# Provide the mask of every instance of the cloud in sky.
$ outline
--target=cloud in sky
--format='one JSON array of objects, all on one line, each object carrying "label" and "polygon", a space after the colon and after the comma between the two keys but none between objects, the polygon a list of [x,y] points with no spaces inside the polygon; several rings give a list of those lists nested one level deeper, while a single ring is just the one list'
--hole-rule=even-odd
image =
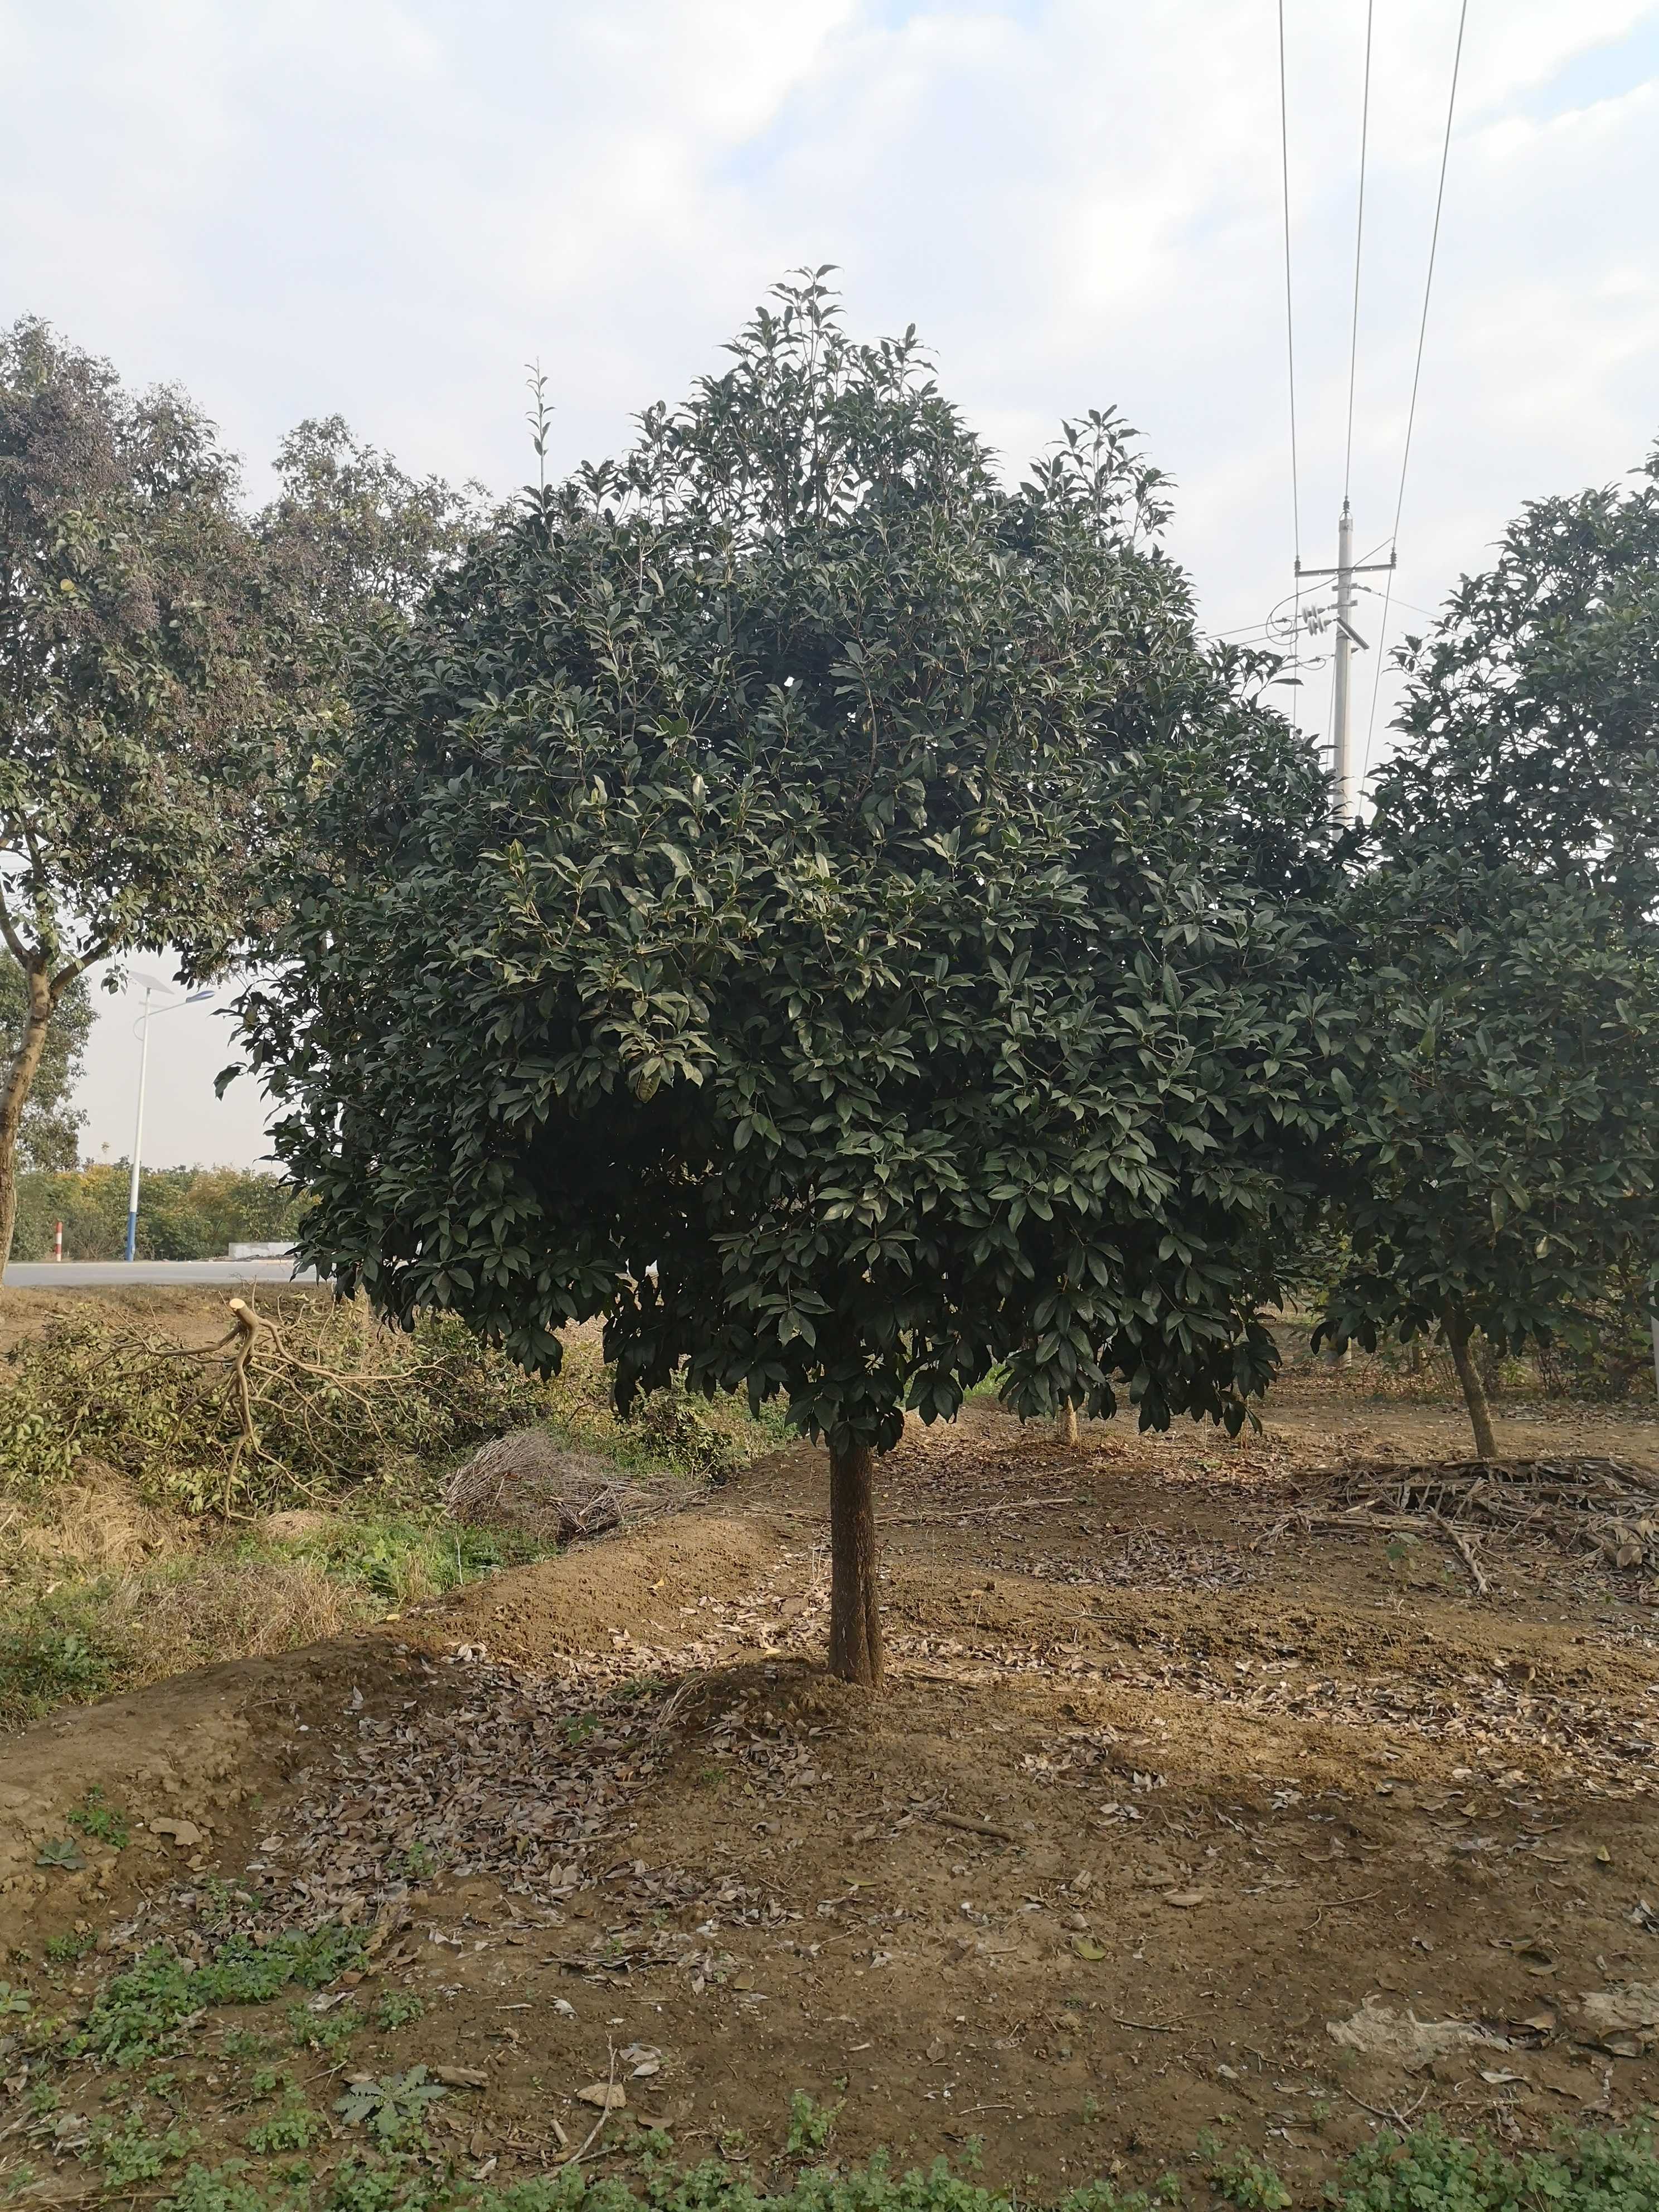
[{"label": "cloud in sky", "polygon": [[[1289,587],[1292,535],[1286,427],[1276,13],[1272,0],[240,0],[0,2],[0,315],[40,312],[136,379],[184,382],[248,457],[254,490],[282,434],[304,415],[337,411],[409,465],[509,488],[529,471],[522,367],[538,356],[550,377],[559,464],[615,449],[639,405],[683,392],[777,275],[796,264],[836,262],[855,330],[921,327],[951,392],[1015,466],[1087,405],[1121,406],[1179,487],[1172,543],[1217,629],[1255,623]],[[1659,192],[1659,3],[1638,0],[1471,0],[1442,246],[1401,545],[1401,597],[1430,607],[1528,496],[1612,477],[1639,459],[1659,426],[1659,274],[1650,236]],[[1391,528],[1458,0],[1384,0],[1376,23],[1352,478],[1361,548]],[[1343,475],[1364,0],[1288,0],[1285,7],[1304,559],[1329,561]],[[261,1149],[257,1101],[211,1103],[224,1030],[192,1008],[158,1030],[150,1157],[251,1158]],[[114,1008],[100,1027],[88,1090],[92,1151],[128,1144],[131,1025]]]}]

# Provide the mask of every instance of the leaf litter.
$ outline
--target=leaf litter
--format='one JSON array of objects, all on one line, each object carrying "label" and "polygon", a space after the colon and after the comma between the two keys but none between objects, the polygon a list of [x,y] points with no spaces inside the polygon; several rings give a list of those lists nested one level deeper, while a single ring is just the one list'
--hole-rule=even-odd
[{"label": "leaf litter", "polygon": [[[1541,2080],[1579,2021],[1617,2058],[1648,2036],[1607,1937],[1607,1990],[1573,2001],[1565,1976],[1595,1972],[1569,1927],[1550,1954],[1516,1936],[1509,1972],[1562,1976],[1556,2009],[1540,2013],[1536,1981],[1478,1997],[1466,1973],[1503,1895],[1474,1911],[1443,1866],[1516,1856],[1518,1881],[1559,1885],[1587,1863],[1630,1942],[1647,1937],[1639,1896],[1655,1883],[1627,1818],[1604,1863],[1559,1830],[1651,1788],[1654,1710],[1634,1662],[1618,1677],[1564,1628],[1536,1668],[1421,1641],[1411,1620],[1389,1650],[1332,1589],[1265,1591],[1245,1607],[1215,1607],[1198,1562],[1184,1597],[1069,1622],[1064,1577],[1024,1576],[989,1559],[969,1450],[949,1453],[951,1491],[889,1546],[890,1695],[878,1711],[820,1682],[826,1576],[819,1545],[792,1542],[749,1587],[681,1610],[677,1632],[617,1626],[606,1649],[520,1666],[475,1639],[435,1660],[405,1648],[400,1683],[316,1715],[313,1762],[257,1829],[252,1917],[374,1923],[383,1971],[419,1960],[495,2013],[520,1960],[582,1978],[577,2010],[532,1982],[537,2004],[468,2100],[434,2061],[419,2083],[492,2108],[559,2034],[566,2083],[628,2097],[630,2083],[707,2080],[726,2049],[744,2054],[722,2095],[747,2122],[788,2059],[767,2041],[837,2056],[878,2048],[865,2063],[905,2099],[902,2051],[927,2056],[922,2114],[969,2068],[986,2109],[1036,2094],[1064,2044],[1107,2065],[1098,2037],[1159,2038],[1169,2079],[1136,2078],[1156,2112],[1255,2079],[1255,2061],[1224,2042],[1188,1979],[1223,1960],[1236,1990],[1263,1941],[1304,1954],[1296,1976],[1270,1967],[1251,2029],[1275,2067],[1310,2066],[1358,2021],[1357,2063],[1415,2065],[1425,2038],[1494,2095],[1527,2094],[1511,2052]],[[1356,2001],[1407,1941],[1401,1913],[1412,1912],[1440,1986],[1423,2002]],[[1315,1778],[1291,1747],[1334,1726],[1352,1735],[1352,1787]],[[1282,1455],[1216,1479],[1218,1495],[1272,1501]],[[614,2008],[635,2037],[593,2081],[595,2014]],[[1205,1486],[1171,1449],[1157,1478],[1162,1498],[1201,1498]],[[1036,1553],[1063,1560],[1076,1526],[1072,1504],[1051,1508]],[[1087,1493],[1091,1480],[1024,1464],[1032,1495]],[[1280,2014],[1304,1976],[1320,2008],[1299,2043]],[[981,1606],[962,1560],[1013,1579]],[[1149,1572],[1194,1548],[1177,1535],[1140,1554]],[[1121,1455],[1094,1452],[1103,1491]],[[979,1475],[999,1495],[1006,1455]]]}]

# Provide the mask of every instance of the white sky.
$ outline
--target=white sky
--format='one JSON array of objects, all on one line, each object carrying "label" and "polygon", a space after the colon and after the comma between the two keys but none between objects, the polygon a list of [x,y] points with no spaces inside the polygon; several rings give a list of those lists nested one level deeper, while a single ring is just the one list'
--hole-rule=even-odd
[{"label": "white sky", "polygon": [[[1218,630],[1256,622],[1289,587],[1292,539],[1286,423],[1276,30],[1273,0],[0,0],[0,318],[39,312],[136,380],[182,381],[248,457],[253,491],[282,433],[301,416],[337,410],[407,464],[509,489],[529,473],[522,364],[538,356],[550,377],[559,463],[615,450],[637,407],[684,392],[779,273],[802,262],[839,264],[850,326],[866,335],[916,322],[969,417],[1017,463],[1067,413],[1115,404],[1178,483],[1173,540]],[[1651,0],[1473,0],[1397,584],[1406,603],[1431,608],[1525,498],[1610,479],[1638,462],[1659,428],[1659,6]],[[1352,484],[1359,550],[1390,530],[1458,0],[1384,0],[1376,7]],[[1364,0],[1286,0],[1304,559],[1332,561],[1346,403]],[[245,1081],[215,1104],[226,1025],[195,1006],[155,1024],[145,1154],[153,1162],[253,1160],[262,1151],[259,1103]],[[85,1085],[88,1155],[128,1147],[137,1054],[129,994],[101,1017]],[[1323,678],[1305,693],[1310,720],[1323,714]]]}]

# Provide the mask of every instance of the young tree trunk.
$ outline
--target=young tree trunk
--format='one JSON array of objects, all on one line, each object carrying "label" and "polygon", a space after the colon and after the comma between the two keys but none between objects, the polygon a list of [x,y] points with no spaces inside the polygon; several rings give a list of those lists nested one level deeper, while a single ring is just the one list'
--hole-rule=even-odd
[{"label": "young tree trunk", "polygon": [[1444,1316],[1445,1333],[1473,1425],[1477,1456],[1485,1461],[1498,1457],[1487,1396],[1476,1364],[1470,1352],[1471,1328],[1459,1309],[1448,1305]]},{"label": "young tree trunk", "polygon": [[45,975],[29,971],[27,976],[29,992],[29,1012],[20,1045],[5,1075],[3,1091],[0,1091],[0,1284],[3,1281],[14,1237],[17,1206],[16,1152],[21,1119],[43,1054],[52,1010],[52,1001]]},{"label": "young tree trunk", "polygon": [[1078,1413],[1075,1407],[1068,1404],[1063,1410],[1060,1417],[1060,1425],[1062,1440],[1067,1446],[1076,1447],[1080,1440]]},{"label": "young tree trunk", "polygon": [[841,1679],[878,1689],[882,1683],[884,1657],[877,1578],[877,1554],[872,1493],[873,1453],[867,1445],[854,1445],[830,1454],[831,1578],[830,1668]]}]

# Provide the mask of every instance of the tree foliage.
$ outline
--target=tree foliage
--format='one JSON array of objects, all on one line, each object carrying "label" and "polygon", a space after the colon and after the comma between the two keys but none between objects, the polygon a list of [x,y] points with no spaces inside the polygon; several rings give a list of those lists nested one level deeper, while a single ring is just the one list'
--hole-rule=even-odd
[{"label": "tree foliage", "polygon": [[246,767],[264,711],[256,562],[236,501],[237,471],[206,422],[177,391],[126,392],[108,364],[70,347],[41,322],[24,319],[0,336],[0,936],[22,987],[24,1018],[0,1092],[0,1267],[9,1248],[15,1208],[14,1158],[25,1107],[65,997],[94,963],[134,950],[176,946],[196,969],[212,964],[237,933],[239,916],[230,892],[258,798]]},{"label": "tree foliage", "polygon": [[[73,1169],[78,1156],[80,1128],[84,1117],[74,1103],[94,1019],[93,1004],[85,977],[76,977],[60,994],[53,1021],[47,1034],[32,1087],[21,1113],[16,1141],[18,1166],[25,1173],[58,1172]],[[14,959],[0,957],[0,1068],[11,1066],[23,1044],[27,1026],[28,999],[26,978]]]},{"label": "tree foliage", "polygon": [[[233,1242],[292,1242],[304,1200],[285,1181],[266,1171],[223,1167],[173,1166],[145,1169],[137,1229],[137,1255],[141,1260],[198,1260],[224,1257]],[[36,1261],[51,1257],[56,1224],[63,1223],[64,1258],[73,1261],[117,1260],[124,1255],[129,1187],[129,1164],[125,1160],[93,1162],[69,1170],[27,1169],[21,1174],[15,1254],[20,1261]]]},{"label": "tree foliage", "polygon": [[1344,1102],[1348,1139],[1344,1206],[1352,1251],[1328,1303],[1328,1328],[1337,1341],[1439,1330],[1460,1362],[1480,1451],[1496,1447],[1466,1344],[1476,1327],[1503,1350],[1541,1346],[1590,1325],[1613,1273],[1641,1273],[1659,1304],[1654,1164],[1659,1158],[1659,492],[1652,464],[1636,487],[1535,503],[1508,531],[1492,570],[1463,581],[1429,637],[1410,641],[1401,744],[1377,781],[1369,864],[1358,875],[1348,916],[1356,950],[1346,990],[1356,1016]]},{"label": "tree foliage", "polygon": [[356,642],[367,633],[405,619],[488,516],[481,486],[453,487],[440,477],[413,477],[386,453],[356,438],[342,416],[304,420],[283,441],[275,461],[280,490],[255,519],[254,532],[261,552],[264,617],[276,658],[319,723],[329,721],[343,705],[343,682]]},{"label": "tree foliage", "polygon": [[830,1444],[837,1589],[834,1662],[868,1680],[879,1670],[866,1498],[870,1455],[897,1439],[905,1408],[943,1418],[1000,1362],[1022,1413],[1130,1405],[1152,1426],[1184,1412],[1240,1425],[1275,1358],[1261,1314],[1311,1203],[1328,1010],[1312,944],[1279,888],[1316,866],[1323,795],[1313,760],[1256,696],[1264,665],[1200,648],[1186,580],[1157,547],[1164,488],[1115,416],[1090,416],[1013,489],[936,387],[913,337],[858,345],[842,331],[818,273],[781,291],[684,406],[648,410],[629,454],[530,494],[360,666],[355,732],[313,811],[314,850],[278,942],[279,979],[244,1002],[253,1056],[282,1104],[276,1148],[316,1200],[303,1240],[323,1268],[399,1316],[450,1306],[532,1368],[556,1367],[562,1324],[602,1314],[622,1405],[683,1370],[692,1388],[787,1395],[795,1424]]},{"label": "tree foliage", "polygon": [[174,389],[129,392],[112,368],[27,318],[0,336],[0,939],[13,965],[0,1012],[21,994],[0,1097],[0,1268],[9,1253],[15,1215],[15,1147],[51,1118],[30,1100],[43,1084],[58,1103],[57,1164],[67,1164],[60,1094],[86,1026],[83,975],[134,951],[174,951],[189,979],[253,950],[275,918],[276,854],[291,825],[278,799],[332,744],[354,639],[399,623],[482,514],[477,494],[406,475],[385,454],[355,440],[338,416],[301,423],[278,452],[279,495],[256,518],[241,507],[238,465],[186,397]]}]

